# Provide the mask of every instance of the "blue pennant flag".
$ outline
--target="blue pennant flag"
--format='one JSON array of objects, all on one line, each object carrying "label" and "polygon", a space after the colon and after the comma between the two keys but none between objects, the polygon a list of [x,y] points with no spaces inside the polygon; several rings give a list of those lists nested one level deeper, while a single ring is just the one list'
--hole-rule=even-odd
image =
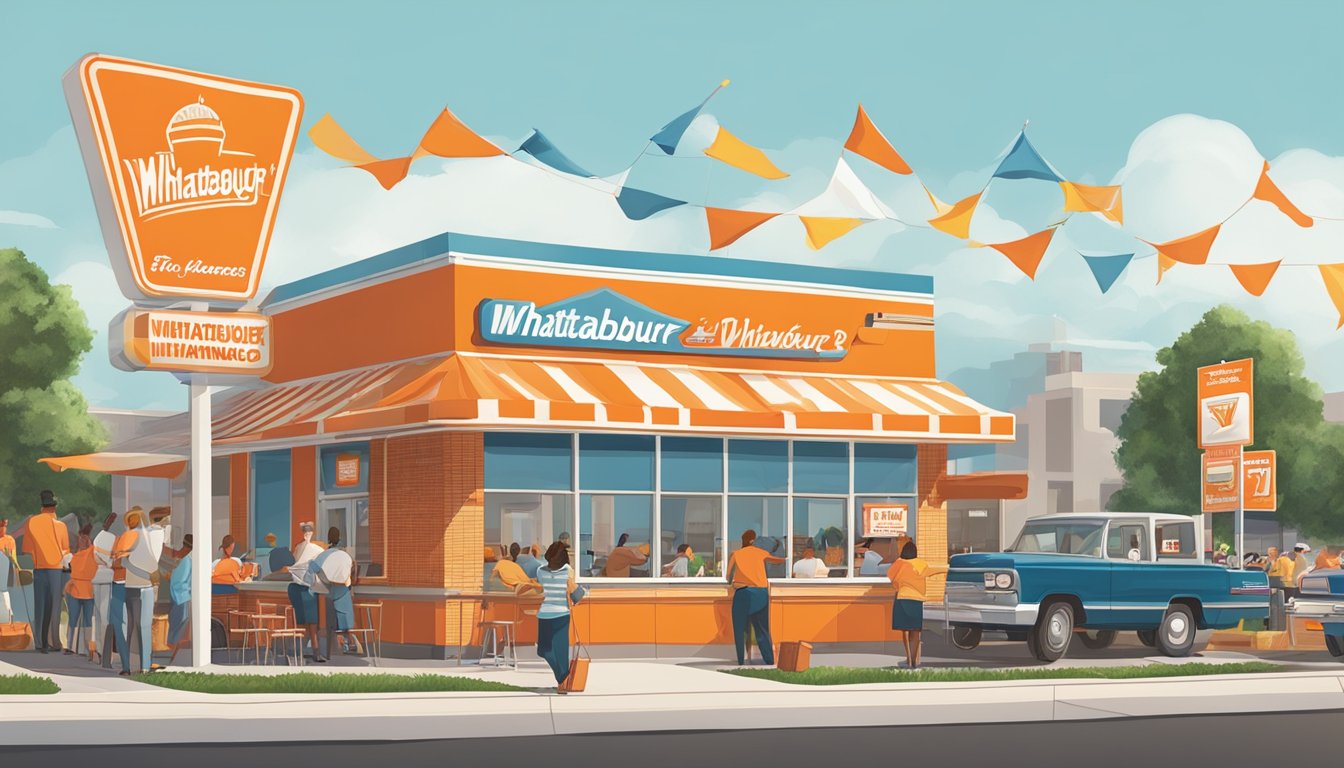
[{"label": "blue pennant flag", "polygon": [[673,155],[683,135],[690,125],[705,106],[704,102],[674,119],[657,132],[650,140],[660,147],[668,155]]},{"label": "blue pennant flag", "polygon": [[580,166],[564,154],[547,138],[539,131],[534,129],[531,135],[520,145],[519,150],[526,153],[545,165],[567,174],[584,177],[595,178],[595,175]]},{"label": "blue pennant flag", "polygon": [[1134,255],[1133,253],[1127,253],[1108,255],[1088,255],[1080,253],[1093,273],[1095,279],[1103,294],[1110,289],[1131,261]]},{"label": "blue pennant flag", "polygon": [[653,193],[624,186],[617,197],[617,201],[627,218],[635,220],[643,220],[661,211],[686,204],[685,201],[678,200]]},{"label": "blue pennant flag", "polygon": [[1009,153],[1003,160],[993,175],[995,178],[1016,179],[1024,179],[1028,178],[1057,182],[1063,180],[1035,149],[1026,137],[1025,132],[1021,132]]}]

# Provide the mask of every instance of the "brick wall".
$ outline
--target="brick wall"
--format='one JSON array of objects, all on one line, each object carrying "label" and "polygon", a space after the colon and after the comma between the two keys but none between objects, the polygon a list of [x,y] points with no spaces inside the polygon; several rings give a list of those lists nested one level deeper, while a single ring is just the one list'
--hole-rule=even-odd
[{"label": "brick wall", "polygon": [[[236,541],[235,552],[241,554],[250,548],[248,540],[248,524],[250,501],[250,459],[247,453],[230,454],[229,513],[229,532]],[[219,541],[208,542],[212,553],[219,545]]]},{"label": "brick wall", "polygon": [[[948,539],[946,502],[939,500],[930,500],[930,495],[937,481],[946,474],[947,460],[947,446],[939,444],[920,444],[918,448],[918,493],[917,542],[921,558],[932,564],[946,565],[948,561]],[[945,578],[929,579],[928,594],[931,600],[942,601],[944,592]]]},{"label": "brick wall", "polygon": [[386,525],[386,500],[383,493],[386,475],[384,464],[386,457],[387,440],[372,440],[370,444],[369,501],[369,543],[372,562],[382,565],[384,569],[382,578],[386,578],[388,564],[385,529]]}]

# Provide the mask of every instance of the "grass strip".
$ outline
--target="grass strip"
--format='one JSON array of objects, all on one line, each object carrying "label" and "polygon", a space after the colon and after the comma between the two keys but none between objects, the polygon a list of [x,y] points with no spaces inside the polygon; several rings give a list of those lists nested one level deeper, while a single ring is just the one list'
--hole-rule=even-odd
[{"label": "grass strip", "polygon": [[529,690],[516,686],[466,677],[426,674],[408,675],[337,673],[330,674],[292,673],[273,675],[222,674],[187,672],[162,671],[137,675],[135,679],[140,682],[170,689],[215,694],[343,694],[433,692],[512,692]]},{"label": "grass strip", "polygon": [[1113,667],[985,669],[964,668],[948,669],[931,668],[912,671],[898,668],[817,667],[798,673],[769,668],[753,668],[722,670],[729,674],[792,684],[817,686],[883,683],[943,683],[1067,679],[1097,679],[1118,680],[1265,673],[1284,670],[1280,665],[1261,662],[1220,664],[1196,663]]},{"label": "grass strip", "polygon": [[55,694],[61,689],[51,678],[22,674],[15,675],[0,675],[0,695],[32,695]]}]

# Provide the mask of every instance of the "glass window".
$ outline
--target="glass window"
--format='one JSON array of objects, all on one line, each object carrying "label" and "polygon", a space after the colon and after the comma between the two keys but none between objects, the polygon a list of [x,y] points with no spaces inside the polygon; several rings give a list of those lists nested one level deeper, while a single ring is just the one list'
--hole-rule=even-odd
[{"label": "glass window", "polygon": [[[676,577],[713,576],[721,575],[719,563],[723,560],[722,521],[722,498],[718,496],[663,496],[661,502],[661,525],[660,562],[662,575]],[[689,557],[683,555],[682,546],[688,547]]]},{"label": "glass window", "polygon": [[537,557],[536,565],[544,564],[544,553],[554,541],[564,538],[572,541],[573,520],[572,496],[565,494],[547,494],[487,492],[485,496],[485,549],[483,583],[489,588],[503,588],[503,583],[490,579],[496,563],[509,556],[512,544],[518,544],[520,549],[519,560],[526,570],[533,564],[528,555]]},{"label": "glass window", "polygon": [[723,487],[723,442],[720,438],[664,437],[661,444],[661,491],[666,492],[721,492]]},{"label": "glass window", "polygon": [[1158,544],[1158,560],[1179,559],[1194,559],[1199,556],[1196,550],[1195,523],[1191,522],[1157,524],[1155,538]]},{"label": "glass window", "polygon": [[729,465],[729,491],[736,493],[786,493],[788,489],[788,444],[783,441],[776,441],[741,439],[730,439],[728,443]]},{"label": "glass window", "polygon": [[848,554],[850,542],[847,526],[846,501],[841,499],[795,497],[793,501],[793,538],[792,555],[794,561],[804,558],[804,549],[810,547],[828,568],[830,577],[845,577],[848,572]]},{"label": "glass window", "polygon": [[654,437],[641,435],[580,434],[580,488],[584,490],[652,491],[654,474]]},{"label": "glass window", "polygon": [[[913,445],[858,443],[854,445],[854,492],[859,493],[915,493],[917,476],[916,467],[917,448]],[[989,449],[992,454],[992,445]]]},{"label": "glass window", "polygon": [[839,442],[800,442],[793,443],[793,489],[795,493],[849,494],[848,444]]},{"label": "glass window", "polygon": [[[916,529],[915,500],[913,496],[905,497],[889,497],[869,496],[855,498],[854,521],[855,538],[872,538],[871,544],[867,547],[874,555],[866,555],[860,560],[856,560],[855,575],[867,577],[885,576],[889,567],[899,556],[899,548],[905,541],[897,536],[871,536],[872,531],[864,528],[864,506],[869,505],[889,508],[895,506],[904,506],[906,519],[903,533],[912,538]],[[892,527],[894,522],[888,513],[883,527]]]},{"label": "glass window", "polygon": [[1107,557],[1114,559],[1141,561],[1147,561],[1151,560],[1147,543],[1147,533],[1146,526],[1142,524],[1128,524],[1118,525],[1113,523],[1110,527],[1107,538]]},{"label": "glass window", "polygon": [[544,433],[507,433],[487,432],[484,437],[484,476],[486,488],[541,490],[572,490],[572,436],[568,434]]},{"label": "glass window", "polygon": [[[728,501],[727,555],[723,561],[724,565],[732,553],[741,548],[741,534],[749,529],[757,533],[758,541],[767,549],[782,557],[788,557],[786,514],[787,500],[783,497],[773,496],[729,496]],[[788,564],[766,564],[767,577],[782,578],[787,574]],[[772,546],[775,541],[782,545],[777,549]]]},{"label": "glass window", "polygon": [[650,577],[652,565],[650,556],[653,525],[652,495],[581,494],[580,501],[579,544],[580,576]]},{"label": "glass window", "polygon": [[252,523],[251,538],[246,547],[239,547],[239,555],[248,548],[252,548],[258,560],[264,561],[270,550],[263,540],[268,533],[275,533],[278,546],[290,547],[291,465],[291,455],[289,450],[267,451],[252,454]]},{"label": "glass window", "polygon": [[369,472],[369,448],[366,442],[321,447],[320,452],[321,491],[325,494],[352,494],[368,492]]},{"label": "glass window", "polygon": [[1014,544],[1008,551],[1077,554],[1100,558],[1102,533],[1104,526],[1098,523],[1035,521],[1029,521],[1024,527]]}]

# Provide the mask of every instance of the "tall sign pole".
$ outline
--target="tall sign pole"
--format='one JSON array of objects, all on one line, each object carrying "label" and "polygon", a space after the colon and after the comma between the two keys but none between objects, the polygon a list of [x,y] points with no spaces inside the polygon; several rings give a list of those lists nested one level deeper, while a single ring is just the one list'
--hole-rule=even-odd
[{"label": "tall sign pole", "polygon": [[1234,543],[1238,568],[1244,568],[1245,548],[1244,447],[1253,443],[1253,359],[1243,359],[1199,368],[1197,372],[1198,444],[1205,452],[1201,461],[1202,511],[1206,513],[1234,511]]},{"label": "tall sign pole", "polygon": [[271,366],[271,318],[237,310],[255,297],[302,114],[302,96],[292,89],[90,53],[77,62],[63,77],[63,86],[117,284],[133,305],[113,320],[109,329],[109,353],[114,365],[128,371],[172,371],[189,383],[190,453],[190,510],[187,528],[193,538],[191,557],[191,667],[210,664],[211,566],[215,537],[212,527],[212,423],[210,385],[267,375]]}]

